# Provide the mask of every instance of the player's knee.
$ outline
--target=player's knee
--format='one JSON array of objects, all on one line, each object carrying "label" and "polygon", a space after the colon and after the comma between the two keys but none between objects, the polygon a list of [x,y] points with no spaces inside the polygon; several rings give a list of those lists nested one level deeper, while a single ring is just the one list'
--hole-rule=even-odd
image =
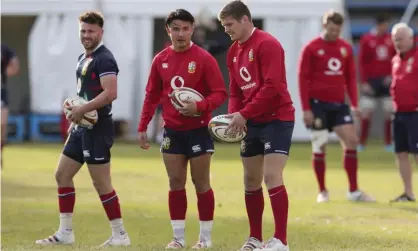
[{"label": "player's knee", "polygon": [[360,141],[359,140],[359,136],[358,138],[357,134],[353,134],[349,139],[349,145],[356,149],[357,149],[357,147]]},{"label": "player's knee", "polygon": [[283,171],[288,159],[288,156],[283,154],[272,153],[272,154],[265,155],[264,160],[264,181],[266,185],[267,188],[270,189],[278,186],[283,185]]},{"label": "player's knee", "polygon": [[196,191],[196,192],[201,193],[206,192],[210,187],[210,177],[209,173],[203,172],[205,173],[198,173],[192,172],[192,181],[195,187]]},{"label": "player's knee", "polygon": [[107,194],[111,192],[112,192],[113,188],[110,179],[95,179],[97,180],[93,180],[93,185],[95,189],[99,195]]},{"label": "player's knee", "polygon": [[393,107],[392,100],[389,96],[388,98],[384,98],[382,102],[383,104],[383,110],[386,116],[387,117],[391,115],[393,111]]},{"label": "player's knee", "polygon": [[186,181],[185,178],[178,176],[172,176],[170,177],[169,178],[169,186],[171,190],[180,190],[185,188]]},{"label": "player's knee", "polygon": [[375,110],[376,106],[376,100],[373,98],[365,96],[361,97],[359,106],[362,113],[362,115],[371,115],[371,113]]},{"label": "player's knee", "polygon": [[325,146],[328,141],[328,130],[315,130],[317,131],[312,131],[311,135],[312,147],[312,152],[315,153],[324,153],[325,149]]},{"label": "player's knee", "polygon": [[196,192],[199,193],[203,193],[210,189],[210,183],[209,179],[200,179],[192,178],[192,181],[195,187]]},{"label": "player's knee", "polygon": [[262,181],[263,180],[262,176],[260,177],[253,175],[247,173],[247,174],[244,175],[244,182],[245,190],[248,191],[253,191],[258,189],[261,187]]},{"label": "player's knee", "polygon": [[359,145],[359,140],[357,135],[353,135],[349,137],[347,137],[344,141],[344,142],[346,149],[348,149],[352,150],[357,149],[358,143]]},{"label": "player's knee", "polygon": [[271,171],[265,170],[264,177],[264,181],[268,189],[273,188],[278,186],[283,185],[283,177],[282,172],[277,170],[275,171]]},{"label": "player's knee", "polygon": [[55,177],[57,184],[61,187],[65,187],[72,186],[73,184],[73,182],[72,177],[65,172],[61,170],[57,170],[55,173]]},{"label": "player's knee", "polygon": [[361,114],[360,118],[363,119],[371,119],[373,112],[374,111],[365,111],[361,110]]}]

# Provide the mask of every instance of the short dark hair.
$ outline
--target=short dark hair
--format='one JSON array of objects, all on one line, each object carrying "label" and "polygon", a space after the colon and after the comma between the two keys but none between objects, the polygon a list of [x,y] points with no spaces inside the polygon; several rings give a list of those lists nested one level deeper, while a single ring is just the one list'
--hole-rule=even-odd
[{"label": "short dark hair", "polygon": [[233,0],[224,6],[221,10],[218,15],[218,19],[221,20],[227,17],[231,17],[235,19],[236,20],[240,20],[243,16],[247,16],[251,22],[252,19],[250,11],[247,5],[241,1],[239,0]]},{"label": "short dark hair", "polygon": [[82,22],[90,24],[96,24],[103,28],[104,24],[104,18],[101,12],[94,11],[83,12],[79,17],[79,21]]},{"label": "short dark hair", "polygon": [[344,22],[344,18],[342,14],[334,10],[328,10],[324,15],[322,20],[323,24],[327,24],[330,22],[331,22],[337,25],[342,25]]},{"label": "short dark hair", "polygon": [[165,26],[167,27],[175,20],[179,20],[187,22],[189,22],[192,24],[196,23],[195,22],[195,19],[192,14],[188,11],[184,9],[177,9],[174,11],[170,12],[166,18],[165,22]]},{"label": "short dark hair", "polygon": [[389,14],[387,13],[381,13],[377,15],[375,19],[376,23],[379,24],[385,23],[390,21],[391,18]]}]

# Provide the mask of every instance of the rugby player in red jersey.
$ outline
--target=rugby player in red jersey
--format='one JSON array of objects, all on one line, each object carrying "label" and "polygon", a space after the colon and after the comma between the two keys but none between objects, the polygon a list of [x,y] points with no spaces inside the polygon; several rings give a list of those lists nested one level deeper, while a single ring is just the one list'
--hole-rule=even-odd
[{"label": "rugby player in red jersey", "polygon": [[[185,247],[185,221],[187,206],[187,200],[185,187],[187,176],[187,166],[190,161],[192,180],[195,186],[200,223],[200,234],[199,239],[194,249],[208,248],[212,246],[211,234],[215,205],[214,194],[210,184],[210,168],[211,156],[214,152],[214,144],[208,130],[208,123],[211,118],[211,112],[221,105],[227,99],[227,91],[217,62],[207,51],[191,42],[195,19],[187,10],[179,9],[170,13],[166,19],[166,29],[172,41],[172,45],[156,55],[152,63],[145,98],[138,130],[139,134],[139,141],[141,148],[146,149],[150,148],[147,138],[147,126],[161,100],[164,123],[164,134],[161,149],[169,180],[169,188],[168,201],[172,228],[174,236],[172,241],[167,245],[167,249],[179,249]],[[178,111],[172,106],[169,95],[178,87],[189,87],[201,93],[204,99],[198,102],[190,101]]]},{"label": "rugby player in red jersey", "polygon": [[[227,62],[230,79],[230,97],[228,111],[232,120],[228,130],[232,133],[247,129],[247,134],[241,143],[241,156],[244,169],[245,202],[250,229],[249,237],[240,250],[256,250],[289,251],[287,240],[288,197],[283,178],[283,171],[288,158],[294,126],[294,114],[295,110],[287,87],[284,50],[279,42],[271,35],[254,27],[248,7],[242,1],[231,1],[223,7],[218,16],[221,23],[234,42],[227,53]],[[263,245],[262,230],[262,218],[264,207],[264,201],[262,185],[263,177],[269,194],[275,225],[274,236]]]},{"label": "rugby player in red jersey", "polygon": [[360,140],[358,150],[361,151],[365,149],[367,142],[371,118],[376,108],[379,101],[381,101],[384,113],[384,141],[386,151],[393,151],[392,145],[391,124],[391,115],[393,110],[391,97],[389,92],[391,80],[391,61],[396,52],[392,42],[390,32],[388,32],[390,17],[385,14],[381,14],[376,17],[376,27],[361,37],[359,45],[359,68],[361,80],[360,88],[362,95],[359,104],[361,112],[361,121]]},{"label": "rugby player in red jersey", "polygon": [[313,168],[315,172],[319,186],[319,193],[317,197],[317,202],[326,202],[330,199],[325,183],[325,146],[328,140],[328,133],[334,131],[339,138],[344,151],[344,158],[343,165],[348,175],[349,187],[347,198],[351,201],[366,201],[370,202],[374,200],[359,189],[357,181],[357,173],[358,167],[357,150],[358,138],[349,106],[345,102],[345,95],[347,90],[351,103],[351,111],[357,116],[358,95],[357,91],[356,74],[352,48],[349,43],[339,38],[344,20],[342,14],[331,10],[323,15],[323,24],[324,32],[304,46],[300,57],[298,69],[300,98],[302,105],[304,122],[312,133]]},{"label": "rugby player in red jersey", "polygon": [[414,43],[413,30],[407,24],[399,23],[394,26],[392,30],[392,38],[398,54],[392,59],[392,82],[390,91],[393,101],[395,113],[393,121],[394,142],[396,157],[396,161],[404,186],[404,193],[395,198],[392,202],[407,201],[415,201],[415,197],[412,186],[413,171],[409,159],[409,153],[414,154],[415,161],[418,163],[418,67],[418,49]]}]

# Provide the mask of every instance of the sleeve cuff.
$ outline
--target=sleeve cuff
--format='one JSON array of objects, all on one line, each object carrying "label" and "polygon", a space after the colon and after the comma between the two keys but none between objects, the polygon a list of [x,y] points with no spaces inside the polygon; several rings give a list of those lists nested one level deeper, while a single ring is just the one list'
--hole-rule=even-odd
[{"label": "sleeve cuff", "polygon": [[205,100],[197,102],[196,103],[197,111],[200,112],[204,112],[205,110],[206,105],[204,101]]},{"label": "sleeve cuff", "polygon": [[146,132],[147,131],[147,127],[140,125],[139,125],[137,129],[137,132]]},{"label": "sleeve cuff", "polygon": [[250,114],[243,109],[238,112],[247,120],[250,119]]}]

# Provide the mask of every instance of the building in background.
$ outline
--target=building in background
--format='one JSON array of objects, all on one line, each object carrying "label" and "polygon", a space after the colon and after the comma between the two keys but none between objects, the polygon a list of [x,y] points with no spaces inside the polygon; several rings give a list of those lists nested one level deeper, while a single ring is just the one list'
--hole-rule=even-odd
[{"label": "building in background", "polygon": [[[18,77],[10,81],[11,115],[22,115],[23,120],[16,119],[11,121],[23,121],[24,129],[17,133],[24,138],[35,140],[57,140],[56,136],[59,132],[59,118],[63,96],[75,93],[75,83],[74,70],[77,57],[82,51],[78,38],[78,28],[77,17],[83,11],[97,8],[97,1],[88,1],[64,0],[58,1],[2,0],[2,41],[12,45],[21,60],[22,70]],[[104,43],[113,50],[120,66],[119,87],[119,98],[115,103],[113,111],[116,120],[125,122],[130,138],[135,138],[138,120],[151,61],[156,52],[162,47],[166,37],[163,21],[168,12],[185,5],[192,14],[198,15],[203,5],[213,20],[225,2],[221,0],[179,1],[162,0],[153,2],[140,0],[102,0],[99,7],[106,17]],[[281,42],[286,52],[287,75],[291,94],[295,104],[297,119],[294,134],[294,141],[309,141],[309,134],[302,122],[297,90],[296,75],[297,56],[303,44],[319,34],[321,27],[321,16],[327,10],[332,8],[348,14],[351,21],[351,27],[344,36],[352,35],[354,48],[356,48],[359,36],[370,29],[373,24],[374,12],[380,12],[385,8],[390,11],[395,21],[404,11],[408,1],[402,0],[372,0],[368,1],[342,0],[285,1],[277,0],[248,0],[256,25],[277,37]],[[225,53],[221,52],[216,57],[227,81]],[[216,40],[214,33],[209,29],[206,41]],[[372,136],[381,134],[380,128],[371,128]],[[228,105],[224,104],[215,114],[225,113]],[[414,18],[411,23],[417,22]]]}]

